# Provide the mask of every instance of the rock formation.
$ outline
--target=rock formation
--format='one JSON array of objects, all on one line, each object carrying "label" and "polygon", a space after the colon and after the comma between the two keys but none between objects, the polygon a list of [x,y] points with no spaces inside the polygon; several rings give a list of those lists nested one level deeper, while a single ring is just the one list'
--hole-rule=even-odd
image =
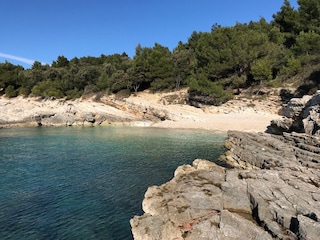
[{"label": "rock formation", "polygon": [[[85,97],[73,100],[59,99],[45,99],[30,97],[25,98],[21,96],[14,98],[10,98],[0,97],[0,127],[29,126],[56,126],[95,125],[115,123],[130,125],[149,126],[149,125],[165,127],[172,124],[176,127],[193,128],[200,128],[221,130],[221,125],[228,130],[226,120],[235,127],[235,124],[229,122],[236,118],[231,114],[239,114],[238,123],[238,128],[247,125],[244,129],[255,127],[264,130],[266,125],[274,118],[278,118],[279,101],[276,95],[263,101],[256,99],[247,99],[237,95],[238,98],[233,100],[219,107],[215,106],[199,108],[192,107],[186,104],[186,100],[188,93],[186,88],[179,91],[166,93],[160,93],[140,92],[125,98],[117,95],[100,96]],[[252,124],[254,117],[258,117],[260,125]],[[213,124],[218,118],[222,119],[223,124]]]},{"label": "rock formation", "polygon": [[75,100],[27,98],[18,97],[13,99],[0,98],[0,127],[29,126],[77,126],[96,125],[114,123],[120,124],[118,123],[132,124],[138,122],[142,122],[147,123],[148,120],[141,115],[128,111],[119,109],[113,106],[103,102],[97,102],[92,99],[77,99]]},{"label": "rock formation", "polygon": [[319,239],[320,227],[320,91],[313,96],[306,96],[300,99],[296,98],[291,99],[283,110],[285,116],[280,120],[273,120],[269,128],[269,132],[277,134],[229,131],[225,145],[228,150],[221,158],[231,167],[222,167],[205,160],[195,160],[192,165],[179,166],[172,180],[160,186],[153,186],[147,189],[142,205],[145,213],[141,216],[136,216],[130,221],[133,235],[135,239],[278,239],[307,239],[314,240]]},{"label": "rock formation", "polygon": [[[121,123],[145,125],[165,120],[176,121],[183,119],[193,118],[195,114],[183,114],[188,111],[183,109],[183,102],[185,92],[179,92],[174,94],[169,93],[164,95],[162,99],[158,98],[158,94],[156,97],[148,93],[146,98],[135,96],[128,98],[118,99],[113,96],[106,96],[102,97],[97,101],[94,97],[87,99],[78,99],[74,100],[56,99],[26,98],[20,97],[10,99],[5,97],[0,98],[0,127],[25,126],[55,126],[96,125],[112,123]],[[172,101],[177,106],[170,109],[167,107]],[[198,112],[202,110],[197,109]]]},{"label": "rock formation", "polygon": [[280,134],[283,132],[292,132],[292,131],[310,134],[311,135],[320,135],[320,90],[315,95],[311,96],[305,96],[301,98],[292,98],[284,108],[283,111],[284,115],[282,119],[279,119],[272,121],[269,129],[269,133]]},{"label": "rock formation", "polygon": [[294,133],[286,133],[281,136],[259,133],[229,132],[225,147],[229,149],[223,157],[232,168],[225,168],[205,160],[195,160],[192,166],[188,165],[182,166],[177,169],[172,180],[160,186],[153,186],[148,189],[142,204],[144,215],[135,217],[130,221],[134,238],[139,239],[261,239],[318,239],[320,231],[320,154],[320,137]]}]

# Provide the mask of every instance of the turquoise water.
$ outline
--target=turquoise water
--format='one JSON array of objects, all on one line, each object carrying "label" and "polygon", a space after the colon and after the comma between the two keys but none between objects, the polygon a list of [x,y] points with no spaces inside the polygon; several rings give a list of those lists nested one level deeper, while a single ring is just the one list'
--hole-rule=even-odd
[{"label": "turquoise water", "polygon": [[67,128],[36,128],[0,129],[0,239],[106,239],[111,240],[132,239],[129,221],[133,216],[142,214],[141,203],[145,192],[148,186],[161,184],[171,179],[174,171],[179,165],[192,163],[195,158],[203,158],[215,161],[224,150],[223,145],[226,135],[211,132],[128,127],[88,127],[84,128],[71,127]]}]

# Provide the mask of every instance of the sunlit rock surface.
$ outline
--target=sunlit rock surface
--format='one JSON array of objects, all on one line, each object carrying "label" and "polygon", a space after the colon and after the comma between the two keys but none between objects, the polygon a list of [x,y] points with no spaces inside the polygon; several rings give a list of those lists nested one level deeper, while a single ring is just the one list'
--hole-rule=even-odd
[{"label": "sunlit rock surface", "polygon": [[191,166],[187,165],[178,168],[172,180],[160,186],[153,186],[148,189],[142,204],[145,214],[131,219],[132,232],[135,239],[318,239],[320,230],[319,218],[320,214],[320,154],[320,139],[316,136],[310,136],[305,134],[287,133],[282,136],[272,135],[264,133],[246,133],[233,131],[228,133],[228,140],[225,146],[229,149],[222,158],[235,168],[225,168],[205,160],[195,160]]}]

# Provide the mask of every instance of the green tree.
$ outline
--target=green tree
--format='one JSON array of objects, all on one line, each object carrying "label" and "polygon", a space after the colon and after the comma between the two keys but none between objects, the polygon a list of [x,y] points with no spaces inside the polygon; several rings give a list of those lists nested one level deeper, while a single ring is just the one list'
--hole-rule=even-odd
[{"label": "green tree", "polygon": [[189,38],[188,37],[188,41],[187,43],[188,47],[194,50],[196,49],[198,42],[200,38],[203,33],[194,31],[193,32]]},{"label": "green tree", "polygon": [[58,56],[57,61],[53,61],[52,66],[53,67],[59,67],[57,68],[68,67],[69,65],[69,61],[66,57],[62,56]]},{"label": "green tree", "polygon": [[232,96],[227,92],[226,92],[221,84],[217,82],[213,82],[208,80],[205,76],[198,76],[198,79],[192,78],[190,79],[189,84],[189,99],[196,99],[198,102],[209,105],[220,105],[225,102],[229,100]]},{"label": "green tree", "polygon": [[294,52],[298,55],[319,55],[320,53],[320,35],[312,31],[308,31],[310,32],[300,32],[299,36],[296,39],[296,43],[294,47],[293,48]]},{"label": "green tree", "polygon": [[320,1],[318,0],[298,0],[299,8],[298,10],[300,23],[300,30],[306,32],[314,32],[320,34]]},{"label": "green tree", "polygon": [[290,0],[284,0],[283,6],[282,6],[280,11],[275,14],[273,14],[273,19],[274,19],[272,23],[274,26],[279,27],[280,31],[284,34],[286,47],[290,48],[295,42],[295,38],[298,34],[300,31],[300,23],[299,14],[291,5],[289,1]]},{"label": "green tree", "polygon": [[111,87],[110,78],[108,74],[104,72],[103,72],[98,79],[98,80],[96,84],[99,90],[102,91],[110,88]]},{"label": "green tree", "polygon": [[146,78],[149,78],[151,81],[151,89],[155,91],[159,90],[172,89],[175,87],[175,82],[173,76],[173,63],[172,54],[168,48],[161,45],[156,42],[150,53],[147,59],[147,62],[149,70],[146,74]]},{"label": "green tree", "polygon": [[135,50],[135,55],[133,59],[132,67],[131,84],[131,85],[135,92],[137,92],[141,87],[141,91],[142,90],[149,88],[150,86],[151,79],[147,79],[147,74],[149,71],[149,66],[147,60],[151,50],[150,48],[142,47],[139,43]]},{"label": "green tree", "polygon": [[1,92],[7,88],[8,86],[12,86],[9,89],[10,91],[12,87],[15,89],[19,88],[21,83],[20,81],[21,75],[20,73],[24,70],[23,67],[14,65],[6,61],[5,63],[0,63],[0,92]]},{"label": "green tree", "polygon": [[42,62],[37,61],[34,61],[33,65],[32,63],[32,69],[36,69],[41,70],[43,69],[43,67],[41,63]]},{"label": "green tree", "polygon": [[269,38],[271,42],[276,44],[279,45],[280,45],[284,44],[285,40],[285,37],[283,33],[281,33],[280,28],[275,26],[271,27],[273,28],[270,28],[269,33]]},{"label": "green tree", "polygon": [[282,67],[280,70],[280,75],[279,73],[280,78],[284,79],[288,79],[288,78],[293,76],[297,74],[301,69],[302,68],[300,60],[299,60],[293,56],[290,56],[292,57],[288,58],[286,63]]},{"label": "green tree", "polygon": [[263,81],[270,81],[272,78],[272,67],[270,61],[267,60],[269,59],[260,59],[253,63],[253,64],[251,67],[250,73],[251,73],[255,81],[259,82],[260,85]]},{"label": "green tree", "polygon": [[195,56],[194,51],[185,44],[181,42],[179,42],[178,46],[174,49],[173,54],[173,61],[175,84],[176,84],[174,88],[179,89],[181,84],[185,84],[189,77],[193,75],[196,65],[197,65]]},{"label": "green tree", "polygon": [[129,77],[126,71],[122,70],[117,70],[116,72],[112,74],[110,81],[111,85],[111,90],[116,93],[117,92],[123,89],[130,89],[130,84]]},{"label": "green tree", "polygon": [[98,81],[99,78],[101,74],[97,67],[95,66],[83,66],[81,67],[80,67],[78,72],[75,75],[75,77],[73,87],[79,89],[79,90],[83,90],[86,86],[91,85],[95,85]]}]

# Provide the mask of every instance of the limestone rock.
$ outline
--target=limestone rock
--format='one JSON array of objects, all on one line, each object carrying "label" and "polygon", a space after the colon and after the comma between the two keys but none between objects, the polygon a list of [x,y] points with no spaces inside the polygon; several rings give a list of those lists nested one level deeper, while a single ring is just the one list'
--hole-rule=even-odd
[{"label": "limestone rock", "polygon": [[295,221],[297,229],[299,239],[307,240],[308,239],[317,239],[319,238],[320,228],[320,224],[315,214],[310,214],[312,215],[303,216],[305,215],[298,215],[297,219]]},{"label": "limestone rock", "polygon": [[270,124],[270,128],[269,132],[275,134],[281,134],[283,132],[290,132],[292,131],[293,119],[285,117],[283,117],[281,118],[272,120]]},{"label": "limestone rock", "polygon": [[301,113],[305,107],[305,106],[312,97],[307,95],[301,98],[293,98],[290,100],[285,108],[284,112],[284,116],[288,118],[291,118],[298,117]]},{"label": "limestone rock", "polygon": [[314,95],[306,105],[306,106],[302,114],[302,119],[304,127],[305,132],[308,134],[313,135],[313,134],[320,135],[320,92],[317,93],[319,94]]},{"label": "limestone rock", "polygon": [[319,219],[320,213],[320,137],[294,133],[286,133],[281,136],[262,133],[246,133],[233,131],[228,133],[228,141],[226,145],[229,149],[223,159],[229,159],[235,168],[225,168],[204,160],[195,160],[192,165],[181,166],[176,171],[173,179],[163,185],[150,187],[147,191],[143,203],[144,215],[135,217],[130,221],[134,238],[139,239],[295,239],[318,239],[320,223]]},{"label": "limestone rock", "polygon": [[293,131],[297,132],[306,133],[312,135],[320,135],[320,90],[315,95],[311,96],[305,96],[301,98],[292,98],[284,109],[284,117],[281,119],[273,120],[270,125],[268,131],[270,133],[277,134],[281,135],[282,132],[293,132]]}]

